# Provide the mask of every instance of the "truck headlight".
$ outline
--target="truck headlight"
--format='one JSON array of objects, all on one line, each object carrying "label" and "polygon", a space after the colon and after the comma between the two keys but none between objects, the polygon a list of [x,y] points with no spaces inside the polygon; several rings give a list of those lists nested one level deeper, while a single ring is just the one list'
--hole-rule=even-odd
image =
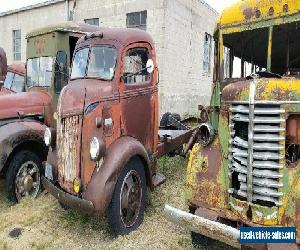
[{"label": "truck headlight", "polygon": [[90,143],[90,156],[92,160],[98,160],[99,156],[100,146],[99,140],[95,137],[93,137]]},{"label": "truck headlight", "polygon": [[50,128],[46,128],[44,135],[44,141],[46,146],[49,147],[51,145],[52,139],[52,134]]}]

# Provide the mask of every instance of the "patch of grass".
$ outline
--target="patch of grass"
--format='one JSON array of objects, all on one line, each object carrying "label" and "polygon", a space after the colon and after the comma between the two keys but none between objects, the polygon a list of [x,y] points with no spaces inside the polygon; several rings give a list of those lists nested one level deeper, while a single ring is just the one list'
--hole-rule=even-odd
[{"label": "patch of grass", "polygon": [[32,249],[38,250],[42,250],[49,249],[51,246],[52,245],[48,243],[36,244],[37,243],[32,243],[31,248],[32,246]]}]

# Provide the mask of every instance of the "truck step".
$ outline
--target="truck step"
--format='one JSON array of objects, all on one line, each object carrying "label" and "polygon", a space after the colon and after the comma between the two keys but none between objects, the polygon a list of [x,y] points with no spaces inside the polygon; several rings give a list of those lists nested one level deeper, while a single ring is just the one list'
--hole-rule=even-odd
[{"label": "truck step", "polygon": [[156,174],[152,176],[152,180],[154,188],[155,187],[157,187],[161,185],[166,181],[166,177],[164,175],[160,173],[156,173]]}]

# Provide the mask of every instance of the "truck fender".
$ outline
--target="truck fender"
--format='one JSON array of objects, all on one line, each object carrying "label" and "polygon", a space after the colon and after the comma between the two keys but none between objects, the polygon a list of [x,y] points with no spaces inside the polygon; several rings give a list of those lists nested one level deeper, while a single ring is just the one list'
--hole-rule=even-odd
[{"label": "truck fender", "polygon": [[[41,145],[41,148],[45,147],[46,148],[43,144],[43,136],[46,126],[38,122],[34,121],[22,121],[18,122],[12,122],[0,127],[0,173],[6,165],[11,154],[17,147],[24,143],[29,142],[37,143]],[[42,156],[43,152],[36,152]]]},{"label": "truck fender", "polygon": [[83,194],[83,198],[92,202],[95,209],[95,213],[102,215],[104,214],[112,198],[113,193],[120,173],[125,166],[128,161],[134,157],[139,157],[144,164],[144,168],[148,185],[151,186],[152,184],[152,175],[150,167],[150,160],[146,151],[143,145],[138,141],[132,137],[124,136],[112,143],[106,152],[105,160],[99,170],[95,169],[92,178]]}]

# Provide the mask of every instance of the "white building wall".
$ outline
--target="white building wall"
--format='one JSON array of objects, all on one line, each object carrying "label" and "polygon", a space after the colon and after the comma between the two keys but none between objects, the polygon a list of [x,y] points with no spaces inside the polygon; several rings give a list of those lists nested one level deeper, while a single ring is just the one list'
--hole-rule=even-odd
[{"label": "white building wall", "polygon": [[199,104],[206,105],[209,103],[211,92],[211,87],[213,72],[213,44],[211,52],[211,69],[209,73],[203,72],[203,64],[204,42],[205,32],[212,35],[217,15],[215,11],[209,9],[207,5],[198,0],[167,0],[166,13],[166,29],[165,44],[166,50],[164,54],[164,58],[165,62],[162,77],[161,105],[163,110],[167,110],[177,112],[181,114],[192,114],[196,112]]},{"label": "white building wall", "polygon": [[[160,76],[160,81],[159,85],[160,91],[161,114],[169,111],[179,113],[182,115],[197,113],[198,104],[207,105],[210,99],[213,67],[212,65],[210,73],[203,73],[203,66],[204,37],[206,32],[212,36],[217,13],[201,0],[93,0],[77,0],[77,4],[74,16],[74,21],[81,21],[92,18],[99,18],[100,26],[115,27],[126,27],[126,13],[137,12],[147,10],[147,30],[153,37],[157,53]],[[67,7],[64,1],[56,4],[4,16],[0,17],[0,46],[6,50],[9,62],[13,62],[13,45],[12,30],[17,29],[21,29],[22,35],[22,60],[25,61],[26,57],[26,45],[25,36],[28,31],[51,24],[67,20]],[[73,4],[70,0],[70,9]],[[213,58],[213,50],[210,57]]]}]

